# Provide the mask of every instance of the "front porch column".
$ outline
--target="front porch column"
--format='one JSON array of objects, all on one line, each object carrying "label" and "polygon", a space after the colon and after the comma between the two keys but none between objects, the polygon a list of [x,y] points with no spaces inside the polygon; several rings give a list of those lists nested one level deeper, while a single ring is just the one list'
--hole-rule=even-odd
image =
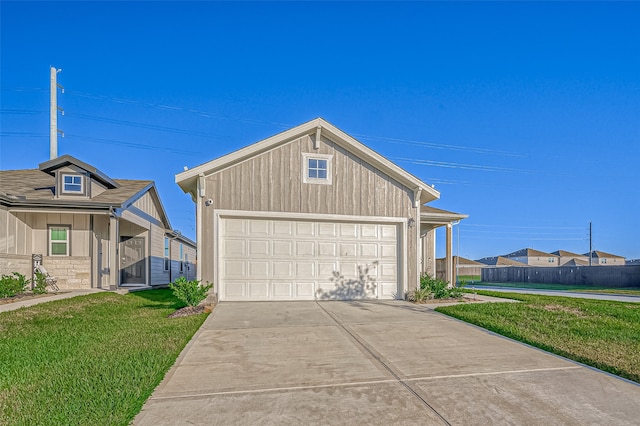
[{"label": "front porch column", "polygon": [[453,265],[452,246],[452,224],[448,223],[446,226],[446,260],[445,281],[449,284],[449,288],[455,284]]}]

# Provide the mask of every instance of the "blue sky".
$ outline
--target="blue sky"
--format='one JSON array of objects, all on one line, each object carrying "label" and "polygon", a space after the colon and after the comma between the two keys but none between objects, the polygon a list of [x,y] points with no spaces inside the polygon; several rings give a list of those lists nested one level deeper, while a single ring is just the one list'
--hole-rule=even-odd
[{"label": "blue sky", "polygon": [[49,65],[64,69],[57,77],[66,90],[58,99],[66,114],[57,121],[66,136],[59,139],[59,154],[70,154],[117,178],[154,179],[173,226],[192,238],[195,234],[194,205],[174,182],[175,174],[309,120],[321,116],[438,189],[442,197],[433,206],[470,215],[460,226],[460,255],[474,259],[529,247],[545,251],[561,249],[582,253],[588,251],[588,224],[593,221],[595,249],[640,259],[640,2],[570,3],[365,3],[63,2],[1,2],[1,136],[0,169],[34,168],[48,158]]}]

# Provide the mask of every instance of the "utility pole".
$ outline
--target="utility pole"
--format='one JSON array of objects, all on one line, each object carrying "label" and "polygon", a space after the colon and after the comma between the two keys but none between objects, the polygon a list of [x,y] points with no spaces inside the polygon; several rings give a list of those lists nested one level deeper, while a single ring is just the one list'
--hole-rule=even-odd
[{"label": "utility pole", "polygon": [[57,105],[57,89],[60,88],[62,93],[64,93],[64,88],[57,83],[57,73],[62,71],[62,69],[57,69],[54,67],[50,67],[50,159],[54,159],[58,157],[57,150],[57,134],[60,133],[64,138],[64,132],[63,132],[57,128],[57,115],[59,110],[64,116],[64,110]]},{"label": "utility pole", "polygon": [[593,259],[593,227],[591,222],[589,222],[589,266],[591,266],[591,259]]}]

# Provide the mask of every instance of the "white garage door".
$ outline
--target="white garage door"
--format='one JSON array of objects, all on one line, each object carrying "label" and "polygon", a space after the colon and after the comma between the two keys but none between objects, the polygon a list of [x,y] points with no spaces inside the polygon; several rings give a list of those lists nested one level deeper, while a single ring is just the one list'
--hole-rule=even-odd
[{"label": "white garage door", "polygon": [[219,218],[219,299],[229,301],[294,300],[375,298],[388,299],[395,298],[398,292],[398,225],[389,223],[363,223],[235,218]]}]

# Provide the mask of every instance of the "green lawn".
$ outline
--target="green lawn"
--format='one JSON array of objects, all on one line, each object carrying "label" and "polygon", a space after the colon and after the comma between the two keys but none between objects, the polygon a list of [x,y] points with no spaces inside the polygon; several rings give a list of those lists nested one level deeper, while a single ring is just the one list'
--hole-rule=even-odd
[{"label": "green lawn", "polygon": [[467,304],[439,307],[436,310],[503,335],[640,383],[640,303],[630,303],[584,299],[496,292],[477,291],[482,294],[519,300],[523,303],[499,303]]},{"label": "green lawn", "polygon": [[122,295],[111,293],[101,293],[46,303],[10,312],[0,313],[0,425],[127,425],[139,411],[146,400],[174,362],[180,352],[205,319],[205,314],[173,319],[165,318],[181,305],[172,295],[170,290],[153,290]]}]

